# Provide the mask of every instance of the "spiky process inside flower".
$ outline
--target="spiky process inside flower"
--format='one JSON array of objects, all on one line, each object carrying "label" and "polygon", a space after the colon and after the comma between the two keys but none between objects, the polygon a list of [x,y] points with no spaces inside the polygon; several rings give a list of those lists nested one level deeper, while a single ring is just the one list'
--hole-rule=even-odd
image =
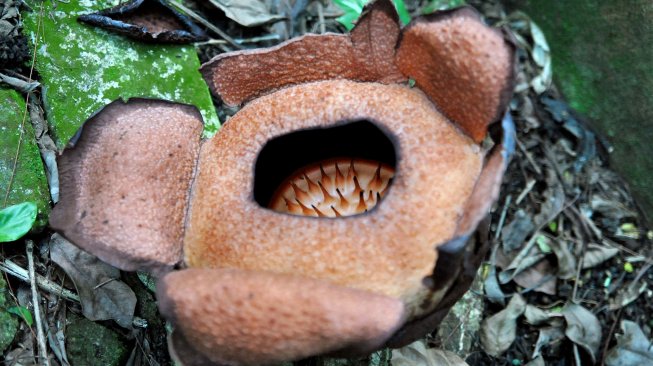
[{"label": "spiky process inside flower", "polygon": [[387,192],[394,174],[394,169],[386,164],[369,160],[355,159],[331,159],[306,166],[284,181],[274,195],[270,203],[269,207],[275,211],[304,216],[327,217],[344,217],[364,213],[377,205]]}]

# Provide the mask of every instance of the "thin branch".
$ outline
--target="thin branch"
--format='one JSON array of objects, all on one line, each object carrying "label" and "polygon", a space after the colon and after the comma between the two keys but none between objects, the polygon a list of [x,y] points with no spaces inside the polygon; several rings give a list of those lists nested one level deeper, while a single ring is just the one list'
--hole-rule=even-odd
[{"label": "thin branch", "polygon": [[243,49],[243,47],[239,44],[232,38],[226,33],[219,28],[214,25],[203,18],[201,16],[177,1],[173,0],[168,1],[179,10],[191,18],[200,23],[221,37],[225,40],[231,45],[237,49]]},{"label": "thin branch", "polygon": [[[71,291],[62,287],[55,283],[37,274],[35,277],[36,284],[42,289],[48,292],[74,302],[80,303],[80,299],[78,295]],[[21,267],[17,264],[6,258],[4,262],[0,262],[0,270],[25,282],[30,282],[30,278],[27,270]]]},{"label": "thin branch", "polygon": [[35,325],[37,329],[37,340],[39,352],[39,358],[44,366],[50,366],[47,350],[47,345],[43,328],[42,320],[41,316],[40,299],[36,284],[36,280],[34,264],[33,251],[34,243],[30,240],[26,240],[26,250],[28,262],[30,284],[35,321]]}]

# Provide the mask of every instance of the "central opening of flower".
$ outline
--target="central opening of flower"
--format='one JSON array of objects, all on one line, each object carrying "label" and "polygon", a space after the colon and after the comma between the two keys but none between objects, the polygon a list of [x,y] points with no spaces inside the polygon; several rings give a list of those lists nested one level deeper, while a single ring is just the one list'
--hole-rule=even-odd
[{"label": "central opening of flower", "polygon": [[342,217],[365,213],[377,206],[388,192],[395,174],[396,158],[395,147],[391,139],[376,125],[369,121],[343,122],[332,128],[320,128],[296,131],[270,140],[260,152],[255,166],[254,198],[262,206],[276,211],[295,215],[321,217]]}]

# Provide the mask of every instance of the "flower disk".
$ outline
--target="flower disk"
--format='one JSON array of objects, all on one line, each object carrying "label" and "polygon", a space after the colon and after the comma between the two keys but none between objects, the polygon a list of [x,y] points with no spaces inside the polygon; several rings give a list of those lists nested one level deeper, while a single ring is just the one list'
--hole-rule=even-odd
[{"label": "flower disk", "polygon": [[360,214],[368,211],[377,205],[387,192],[394,174],[394,169],[386,164],[360,159],[333,159],[307,166],[298,173],[287,179],[279,188],[270,203],[270,208],[276,211],[289,213],[295,215],[321,217],[342,217]]}]

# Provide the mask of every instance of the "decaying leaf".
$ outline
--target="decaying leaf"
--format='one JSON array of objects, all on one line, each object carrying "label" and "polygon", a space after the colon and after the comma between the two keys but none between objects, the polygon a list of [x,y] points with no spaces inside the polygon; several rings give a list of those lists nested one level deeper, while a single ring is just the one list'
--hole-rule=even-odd
[{"label": "decaying leaf", "polygon": [[266,5],[264,1],[258,0],[209,0],[209,2],[223,11],[227,17],[244,26],[251,27],[260,25],[274,21],[283,19],[284,15],[272,14]]},{"label": "decaying leaf", "polygon": [[86,253],[57,234],[53,234],[50,243],[50,251],[52,260],[63,269],[73,281],[80,296],[84,316],[91,320],[115,320],[118,325],[125,328],[131,328],[136,302],[136,297],[134,293],[127,285],[120,281],[120,270],[101,261],[96,257]]},{"label": "decaying leaf", "polygon": [[612,298],[611,297],[610,301],[609,310],[615,310],[620,308],[626,306],[634,301],[646,290],[648,286],[646,282],[642,281],[634,281],[625,286],[621,287],[617,290],[617,294]]},{"label": "decaying leaf", "polygon": [[522,246],[525,241],[535,228],[531,216],[526,213],[525,211],[520,209],[515,214],[513,220],[504,227],[501,232],[503,247],[507,252],[514,250]]},{"label": "decaying leaf", "polygon": [[548,240],[548,244],[556,255],[557,259],[558,268],[557,272],[557,276],[562,279],[570,279],[575,276],[576,268],[576,258],[569,249],[568,244],[561,240]]},{"label": "decaying leaf", "polygon": [[501,284],[505,284],[511,281],[514,277],[543,260],[546,256],[542,253],[538,253],[537,249],[534,246],[530,245],[524,248],[499,275],[499,280]]},{"label": "decaying leaf", "polygon": [[500,286],[497,277],[497,273],[496,266],[492,265],[484,282],[483,287],[484,291],[487,296],[488,300],[492,302],[500,305],[505,306],[505,295]]},{"label": "decaying leaf", "polygon": [[623,332],[622,336],[617,335],[617,345],[609,350],[605,361],[607,366],[642,365],[640,366],[653,364],[653,344],[644,334],[640,327],[632,321],[625,320],[621,322],[621,328]]},{"label": "decaying leaf", "polygon": [[577,304],[569,303],[562,309],[562,313],[567,323],[565,334],[571,341],[580,346],[589,353],[595,363],[601,341],[601,326],[597,317],[591,312],[585,308]]},{"label": "decaying leaf", "polygon": [[525,310],[524,315],[528,323],[532,325],[540,325],[549,320],[552,315],[546,311],[539,308],[533,305],[527,304]]},{"label": "decaying leaf", "polygon": [[540,356],[538,356],[525,365],[526,366],[545,366],[545,363],[542,357]]},{"label": "decaying leaf", "polygon": [[589,243],[585,252],[583,256],[583,264],[582,268],[585,269],[594,267],[615,256],[619,251],[617,248],[600,245],[593,243]]},{"label": "decaying leaf", "polygon": [[516,336],[517,319],[523,314],[526,308],[526,301],[517,293],[511,300],[506,308],[498,313],[484,320],[481,326],[481,332],[480,337],[482,346],[486,353],[496,357],[500,355],[508,349],[514,340]]},{"label": "decaying leaf", "polygon": [[79,21],[139,40],[148,42],[165,43],[175,43],[180,44],[194,42],[207,38],[203,30],[196,25],[189,19],[168,5],[167,1],[159,0],[133,0],[126,3],[90,14],[79,15]]},{"label": "decaying leaf", "polygon": [[453,352],[435,348],[427,348],[423,340],[420,340],[398,349],[394,349],[392,352],[392,357],[391,366],[412,366],[416,365],[425,366],[464,366],[468,364]]},{"label": "decaying leaf", "polygon": [[549,327],[540,329],[539,333],[538,338],[535,345],[534,350],[532,357],[537,359],[541,354],[542,348],[551,344],[551,343],[559,341],[564,338],[564,333],[561,326],[553,326]]}]

